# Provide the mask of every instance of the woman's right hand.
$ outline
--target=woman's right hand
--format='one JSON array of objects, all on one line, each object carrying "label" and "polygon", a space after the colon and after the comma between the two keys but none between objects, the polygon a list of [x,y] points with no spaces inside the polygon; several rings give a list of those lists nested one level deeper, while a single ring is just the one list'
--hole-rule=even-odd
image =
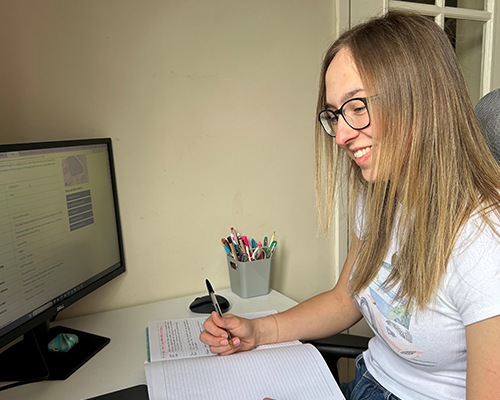
[{"label": "woman's right hand", "polygon": [[[216,312],[212,312],[211,316],[203,324],[204,330],[200,335],[200,340],[210,346],[211,352],[223,355],[227,355],[239,351],[243,351],[250,350],[258,344],[257,340],[258,330],[256,321],[238,317],[230,314],[226,314],[221,318]],[[226,330],[229,331],[232,337],[233,349],[230,347]]]}]

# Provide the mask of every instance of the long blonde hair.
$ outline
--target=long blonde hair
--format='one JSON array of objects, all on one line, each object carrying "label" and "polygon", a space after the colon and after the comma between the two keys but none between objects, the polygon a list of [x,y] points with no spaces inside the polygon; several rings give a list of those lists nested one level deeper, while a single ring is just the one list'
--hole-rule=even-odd
[{"label": "long blonde hair", "polygon": [[391,237],[397,238],[397,260],[386,283],[390,288],[399,283],[398,296],[421,308],[427,305],[436,293],[461,229],[473,213],[479,213],[484,223],[495,229],[489,210],[500,216],[500,168],[491,154],[482,135],[455,53],[445,33],[431,20],[417,14],[392,10],[385,16],[373,19],[342,34],[328,50],[323,63],[317,108],[318,112],[326,108],[325,76],[327,68],[340,49],[346,48],[350,51],[367,93],[376,94],[376,100],[369,103],[373,135],[372,162],[377,164],[377,178],[370,184],[363,179],[359,168],[316,123],[316,196],[322,232],[328,232],[335,198],[344,182],[350,182],[350,220],[354,222],[356,198],[364,195],[362,249],[358,255],[350,285],[353,296],[365,288],[376,275],[389,250]]}]

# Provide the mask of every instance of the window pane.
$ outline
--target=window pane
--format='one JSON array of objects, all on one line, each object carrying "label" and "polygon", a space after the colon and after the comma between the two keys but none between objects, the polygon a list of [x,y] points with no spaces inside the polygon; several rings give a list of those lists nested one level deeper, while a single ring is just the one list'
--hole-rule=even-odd
[{"label": "window pane", "polygon": [[445,2],[445,6],[450,7],[456,7],[469,9],[480,10],[485,10],[485,4],[486,0],[446,0]]},{"label": "window pane", "polygon": [[[468,9],[481,10],[485,10],[485,6],[486,0],[445,0],[445,7],[455,7]],[[436,0],[400,0],[400,1],[418,4],[436,5]]]},{"label": "window pane", "polygon": [[402,0],[400,1],[408,2],[412,3],[421,4],[435,5],[435,0]]},{"label": "window pane", "polygon": [[484,23],[479,21],[462,20],[445,18],[445,30],[455,50],[461,65],[473,104],[476,104],[480,97],[480,93],[482,66],[482,61],[483,27]]}]

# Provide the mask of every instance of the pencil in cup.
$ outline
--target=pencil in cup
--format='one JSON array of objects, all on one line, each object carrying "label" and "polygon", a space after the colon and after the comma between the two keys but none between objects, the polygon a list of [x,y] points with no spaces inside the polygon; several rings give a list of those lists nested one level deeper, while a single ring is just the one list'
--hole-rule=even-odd
[{"label": "pencil in cup", "polygon": [[222,238],[221,241],[226,252],[227,256],[239,261],[252,261],[272,258],[277,245],[277,241],[273,240],[268,247],[260,242],[254,246],[250,246],[248,239],[244,236],[237,240],[235,244],[230,235],[228,238]]}]

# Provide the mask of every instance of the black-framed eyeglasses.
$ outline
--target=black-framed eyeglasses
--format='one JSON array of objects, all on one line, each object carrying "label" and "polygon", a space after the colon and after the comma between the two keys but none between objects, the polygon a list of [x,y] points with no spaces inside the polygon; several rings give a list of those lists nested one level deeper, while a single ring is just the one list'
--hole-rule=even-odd
[{"label": "black-framed eyeglasses", "polygon": [[318,116],[318,119],[324,130],[331,136],[335,138],[338,124],[339,115],[341,115],[347,124],[352,128],[356,130],[360,130],[368,127],[371,122],[367,104],[367,97],[363,98],[354,98],[347,101],[337,110],[326,109],[320,112]]}]

